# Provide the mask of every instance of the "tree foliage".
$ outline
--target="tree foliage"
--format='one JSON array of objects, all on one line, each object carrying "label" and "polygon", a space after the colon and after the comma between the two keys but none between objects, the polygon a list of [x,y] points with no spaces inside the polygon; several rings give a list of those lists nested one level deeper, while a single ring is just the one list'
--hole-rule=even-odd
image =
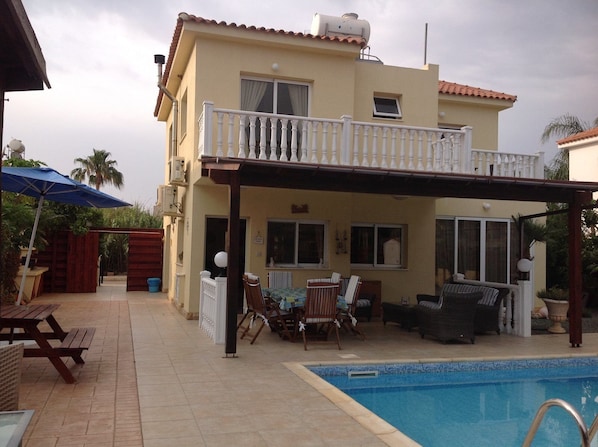
[{"label": "tree foliage", "polygon": [[[132,207],[107,209],[102,210],[105,225],[111,228],[121,228],[125,229],[136,228],[162,228],[162,220],[154,216],[139,203],[135,203]],[[103,269],[118,274],[126,272],[128,263],[128,235],[125,233],[110,233],[103,238],[100,250],[101,250]]]},{"label": "tree foliage", "polygon": [[[546,220],[547,238],[547,287],[553,287],[568,288],[569,231],[565,204],[553,203],[547,203],[547,211],[554,214],[548,215]],[[598,292],[598,237],[596,229],[598,224],[598,214],[592,209],[582,211],[582,265],[583,287],[585,292]],[[598,118],[591,124],[583,121],[572,115],[566,114],[553,120],[544,130],[541,139],[543,143],[552,137],[559,137],[564,138],[589,129],[598,126]],[[545,170],[546,178],[553,180],[569,180],[569,152],[561,149]]]},{"label": "tree foliage", "polygon": [[553,137],[560,138],[565,138],[572,135],[588,130],[593,127],[598,127],[598,117],[594,120],[592,124],[581,120],[577,117],[569,114],[564,114],[552,120],[545,128],[541,136],[541,141],[544,143]]},{"label": "tree foliage", "polygon": [[93,149],[93,155],[83,158],[77,158],[73,161],[80,166],[71,171],[71,176],[76,180],[84,183],[87,178],[89,185],[93,186],[98,190],[106,184],[111,184],[119,189],[123,186],[124,182],[123,174],[116,169],[117,163],[115,160],[110,160],[111,153],[103,150]]},{"label": "tree foliage", "polygon": [[[14,298],[16,291],[14,282],[19,268],[21,247],[28,247],[32,233],[38,202],[35,198],[2,190],[2,216],[0,258],[0,294],[9,301]],[[35,247],[41,250],[47,245],[47,235],[58,229],[70,229],[75,234],[85,234],[90,226],[102,226],[102,215],[99,210],[85,207],[54,202],[48,200],[43,203],[34,243]],[[14,167],[37,167],[46,166],[43,162],[35,160],[15,159],[4,160],[3,164]]]}]

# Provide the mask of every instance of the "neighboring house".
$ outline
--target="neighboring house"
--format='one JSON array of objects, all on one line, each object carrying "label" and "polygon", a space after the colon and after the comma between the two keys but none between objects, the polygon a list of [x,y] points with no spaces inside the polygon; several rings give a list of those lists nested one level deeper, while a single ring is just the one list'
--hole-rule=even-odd
[{"label": "neighboring house", "polygon": [[[439,66],[430,64],[418,69],[386,65],[368,55],[369,24],[353,16],[335,17],[316,16],[317,28],[308,34],[218,22],[180,13],[163,74],[159,71],[160,90],[155,110],[156,118],[167,125],[165,186],[160,188],[158,207],[164,214],[165,236],[164,285],[172,299],[190,319],[198,315],[201,270],[215,270],[212,256],[221,249],[229,252],[229,277],[240,278],[244,270],[258,274],[266,285],[269,272],[291,272],[294,286],[303,285],[308,278],[329,276],[334,270],[346,277],[354,273],[369,281],[380,281],[382,300],[398,302],[407,295],[414,302],[416,293],[433,293],[452,273],[461,272],[469,279],[506,283],[516,280],[519,249],[511,216],[544,212],[546,201],[573,203],[591,187],[575,187],[567,182],[547,183],[543,178],[544,156],[498,152],[498,114],[514,105],[516,96],[439,80]],[[545,284],[545,252],[541,243],[535,252],[534,273],[536,288]],[[394,248],[401,252],[389,263],[384,262],[384,243],[393,237],[399,242]],[[241,306],[242,293],[229,287],[228,295]],[[346,34],[321,31],[327,28],[346,30]],[[232,233],[226,234],[229,215]]]},{"label": "neighboring house", "polygon": [[[557,141],[557,146],[559,150],[569,150],[569,179],[573,181],[585,181],[598,182],[598,126],[586,131],[567,137]],[[598,195],[594,193],[594,199],[598,199]]]}]

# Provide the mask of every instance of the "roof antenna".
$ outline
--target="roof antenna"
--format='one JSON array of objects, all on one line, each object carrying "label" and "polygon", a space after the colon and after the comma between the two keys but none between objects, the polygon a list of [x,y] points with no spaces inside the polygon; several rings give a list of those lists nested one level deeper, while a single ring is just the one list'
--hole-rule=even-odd
[{"label": "roof antenna", "polygon": [[424,53],[424,66],[427,65],[427,54],[428,36],[428,23],[426,23],[425,26],[425,34]]}]

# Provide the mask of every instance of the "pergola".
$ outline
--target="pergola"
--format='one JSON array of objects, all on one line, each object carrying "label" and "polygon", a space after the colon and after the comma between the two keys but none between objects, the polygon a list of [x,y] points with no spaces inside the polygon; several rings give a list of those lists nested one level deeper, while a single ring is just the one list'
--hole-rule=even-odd
[{"label": "pergola", "polygon": [[582,289],[581,252],[582,208],[591,204],[593,192],[598,191],[598,183],[564,181],[441,173],[426,173],[418,171],[399,171],[376,168],[359,168],[247,159],[202,157],[202,175],[209,178],[216,184],[229,186],[229,222],[227,246],[229,247],[227,284],[227,315],[225,353],[233,356],[236,352],[236,305],[240,293],[236,283],[241,274],[239,261],[240,247],[240,186],[248,186],[394,195],[405,196],[420,196],[442,198],[468,198],[562,203],[568,206],[569,249],[570,339],[571,347],[578,347],[582,344],[581,307]]}]

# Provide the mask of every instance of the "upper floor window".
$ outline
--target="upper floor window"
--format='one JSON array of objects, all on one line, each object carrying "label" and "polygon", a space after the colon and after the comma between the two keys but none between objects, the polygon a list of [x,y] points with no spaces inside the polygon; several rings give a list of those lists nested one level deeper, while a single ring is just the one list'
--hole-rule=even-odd
[{"label": "upper floor window", "polygon": [[406,256],[406,225],[400,225],[356,224],[351,226],[351,264],[378,267],[391,267],[406,268],[407,263]]},{"label": "upper floor window", "polygon": [[185,91],[180,102],[180,123],[181,135],[181,139],[186,135],[187,131],[187,120],[188,108],[187,91]]},{"label": "upper floor window", "polygon": [[325,223],[314,221],[290,221],[274,220],[268,222],[267,243],[267,263],[279,266],[317,266],[324,264],[325,252],[326,228]]},{"label": "upper floor window", "polygon": [[400,119],[402,118],[402,114],[398,98],[384,97],[375,96],[373,100],[373,116],[385,118]]},{"label": "upper floor window", "polygon": [[304,116],[308,115],[308,105],[309,89],[307,84],[292,83],[275,80],[267,80],[241,79],[241,110],[278,114]]}]

